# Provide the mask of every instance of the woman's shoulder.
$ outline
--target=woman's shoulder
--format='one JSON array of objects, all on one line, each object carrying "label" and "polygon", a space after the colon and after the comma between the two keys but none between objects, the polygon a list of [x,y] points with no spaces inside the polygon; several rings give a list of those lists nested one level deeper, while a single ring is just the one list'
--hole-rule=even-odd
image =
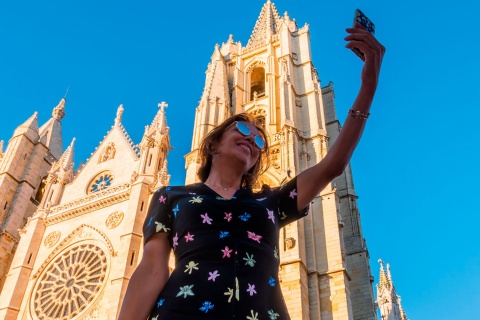
[{"label": "woman's shoulder", "polygon": [[266,184],[263,184],[260,189],[257,189],[253,191],[253,195],[256,196],[267,195],[277,190],[277,188],[276,187],[272,187]]}]

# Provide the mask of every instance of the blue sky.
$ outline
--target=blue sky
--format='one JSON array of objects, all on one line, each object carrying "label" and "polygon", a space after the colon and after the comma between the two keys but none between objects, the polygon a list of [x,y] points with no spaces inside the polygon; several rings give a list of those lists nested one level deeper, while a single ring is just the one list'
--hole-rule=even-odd
[{"label": "blue sky", "polygon": [[[393,279],[408,316],[412,319],[471,319],[480,313],[480,270],[478,189],[479,173],[478,159],[480,147],[476,125],[480,118],[476,95],[480,70],[478,59],[479,44],[476,38],[480,5],[474,2],[418,1],[357,1],[279,0],[274,2],[281,15],[287,10],[301,28],[307,22],[310,27],[313,60],[323,85],[333,80],[339,118],[343,121],[359,88],[360,60],[344,47],[345,28],[350,26],[355,8],[360,7],[375,23],[377,36],[387,49],[378,90],[364,136],[352,160],[356,191],[359,196],[363,233],[369,248],[373,275],[378,279],[378,258],[391,264]],[[3,1],[0,6],[0,138],[7,142],[16,127],[38,110],[41,124],[48,120],[54,107],[70,87],[63,124],[65,148],[75,136],[75,160],[77,165],[88,158],[113,123],[118,105],[124,104],[123,124],[136,144],[140,141],[144,126],[150,124],[162,100],[168,102],[167,114],[173,148],[168,158],[172,184],[183,184],[185,175],[183,156],[190,151],[194,113],[203,90],[206,69],[216,43],[226,42],[230,34],[246,45],[264,1],[245,0],[241,3],[215,0],[206,2],[102,1]]]}]

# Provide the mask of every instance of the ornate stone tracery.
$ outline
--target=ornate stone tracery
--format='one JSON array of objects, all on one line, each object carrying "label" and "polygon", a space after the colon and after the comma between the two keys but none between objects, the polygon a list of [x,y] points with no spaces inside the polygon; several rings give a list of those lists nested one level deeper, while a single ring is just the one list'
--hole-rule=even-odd
[{"label": "ornate stone tracery", "polygon": [[120,211],[115,211],[108,216],[105,222],[105,225],[110,229],[116,228],[123,220],[124,216],[124,213]]},{"label": "ornate stone tracery", "polygon": [[106,277],[107,267],[107,257],[104,251],[98,246],[91,244],[82,244],[64,252],[49,264],[39,279],[32,297],[32,312],[38,319],[45,320],[65,320],[74,318],[84,312],[98,296]]},{"label": "ornate stone tracery", "polygon": [[87,189],[87,193],[91,193],[98,192],[104,190],[110,186],[112,184],[113,180],[113,176],[112,172],[108,171],[106,171],[97,175],[93,178],[89,184]]},{"label": "ornate stone tracery", "polygon": [[61,236],[61,234],[59,231],[55,231],[53,232],[52,232],[46,237],[44,241],[44,245],[48,248],[51,248],[57,243]]}]

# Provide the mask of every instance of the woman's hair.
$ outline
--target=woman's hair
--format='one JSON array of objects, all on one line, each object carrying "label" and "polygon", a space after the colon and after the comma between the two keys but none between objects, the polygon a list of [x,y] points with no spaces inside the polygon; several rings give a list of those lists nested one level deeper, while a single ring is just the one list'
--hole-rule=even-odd
[{"label": "woman's hair", "polygon": [[263,139],[265,140],[265,146],[261,151],[258,159],[254,166],[249,171],[242,176],[241,187],[252,187],[256,182],[258,176],[266,171],[269,165],[269,150],[267,136],[266,132],[262,125],[256,121],[256,119],[245,113],[234,115],[227,119],[208,133],[204,138],[199,147],[199,159],[201,164],[197,173],[199,178],[202,182],[206,181],[210,173],[212,162],[213,153],[212,146],[220,141],[221,138],[226,129],[231,126],[234,122],[239,121],[248,122],[254,125]]}]

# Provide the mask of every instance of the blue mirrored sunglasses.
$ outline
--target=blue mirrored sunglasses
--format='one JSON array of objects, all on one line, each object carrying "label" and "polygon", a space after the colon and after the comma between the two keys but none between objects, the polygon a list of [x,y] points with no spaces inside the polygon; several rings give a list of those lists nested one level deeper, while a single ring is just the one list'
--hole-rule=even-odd
[{"label": "blue mirrored sunglasses", "polygon": [[[237,129],[241,134],[245,136],[249,136],[252,132],[248,126],[244,123],[243,122],[235,121],[235,122],[231,124],[233,125],[234,123]],[[254,140],[255,144],[259,149],[263,149],[265,146],[265,141],[261,136],[257,135],[254,134]]]}]

